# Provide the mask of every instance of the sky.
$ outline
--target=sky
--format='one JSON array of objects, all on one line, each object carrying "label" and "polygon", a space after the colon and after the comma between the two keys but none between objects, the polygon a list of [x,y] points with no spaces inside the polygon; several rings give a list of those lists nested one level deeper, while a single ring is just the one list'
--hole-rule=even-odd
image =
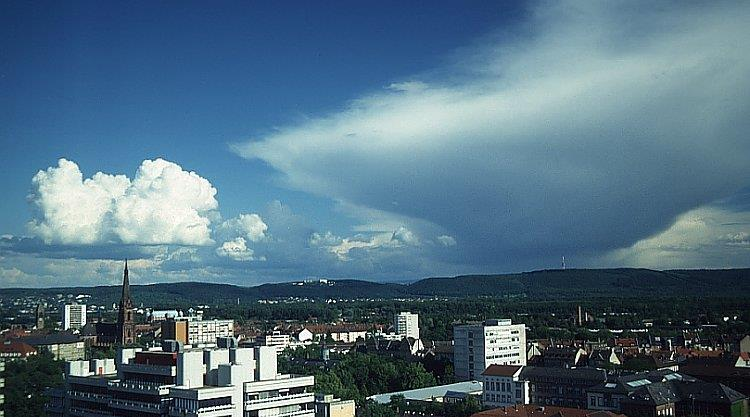
[{"label": "sky", "polygon": [[500,273],[559,268],[564,255],[567,267],[722,268],[750,267],[750,59],[745,43],[750,37],[749,2],[599,2],[581,1],[380,3],[367,7],[349,2],[264,4],[245,2],[48,2],[7,3],[0,19],[0,288],[117,284],[124,259],[129,259],[132,283],[199,281],[244,285],[318,278],[349,278],[394,281],[473,273]]}]

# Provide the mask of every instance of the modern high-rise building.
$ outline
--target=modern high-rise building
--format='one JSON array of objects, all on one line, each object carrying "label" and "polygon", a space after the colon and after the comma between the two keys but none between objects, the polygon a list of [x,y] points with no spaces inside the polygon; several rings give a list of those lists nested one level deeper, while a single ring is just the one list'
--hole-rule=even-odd
[{"label": "modern high-rise building", "polygon": [[401,312],[394,315],[394,329],[397,334],[402,335],[406,338],[410,337],[416,339],[420,338],[419,331],[418,314],[414,314],[410,312]]},{"label": "modern high-rise building", "polygon": [[277,356],[274,347],[237,348],[234,339],[225,338],[216,348],[184,349],[176,341],[165,341],[161,350],[142,351],[135,349],[121,349],[117,359],[67,362],[65,389],[51,394],[47,409],[48,415],[94,417],[104,416],[145,417],[257,417],[265,416],[315,417],[314,377],[277,374]]},{"label": "modern high-rise building", "polygon": [[64,306],[62,321],[63,321],[63,330],[75,329],[79,329],[86,325],[87,322],[86,317],[86,304],[68,304]]},{"label": "modern high-rise building", "polygon": [[204,343],[214,343],[218,337],[234,337],[234,320],[203,320],[202,317],[190,316],[183,317],[169,318],[161,323],[162,340],[176,340],[184,344],[188,344],[192,345]]},{"label": "modern high-rise building", "polygon": [[509,318],[500,320],[487,320],[480,324],[458,325],[454,327],[454,374],[458,380],[477,380],[489,365],[526,365],[526,337],[524,324],[513,324]]}]

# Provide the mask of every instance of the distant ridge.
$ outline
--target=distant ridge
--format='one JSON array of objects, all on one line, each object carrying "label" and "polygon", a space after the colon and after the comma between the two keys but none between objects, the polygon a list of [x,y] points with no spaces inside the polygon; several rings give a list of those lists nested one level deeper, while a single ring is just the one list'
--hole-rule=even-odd
[{"label": "distant ridge", "polygon": [[[233,285],[195,282],[165,283],[145,285],[130,285],[136,303],[145,302],[153,304],[155,300],[192,303],[234,302],[238,297],[243,301],[294,297],[316,299],[350,299],[420,297],[456,297],[479,296],[502,297],[523,297],[535,299],[576,299],[598,297],[745,296],[750,296],[750,269],[698,270],[670,270],[660,271],[647,269],[618,268],[614,269],[582,269],[544,270],[511,274],[485,275],[470,275],[426,278],[407,284],[389,282],[381,283],[350,279],[319,281],[305,281],[269,284],[247,287]],[[99,286],[95,287],[69,287],[38,289],[0,289],[0,297],[16,297],[29,295],[90,294],[99,302],[112,303],[119,295],[119,286]]]}]

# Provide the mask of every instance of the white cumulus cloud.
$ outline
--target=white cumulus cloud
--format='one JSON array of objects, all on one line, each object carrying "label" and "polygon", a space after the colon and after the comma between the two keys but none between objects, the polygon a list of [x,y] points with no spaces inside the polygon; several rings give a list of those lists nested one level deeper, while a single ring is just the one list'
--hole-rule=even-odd
[{"label": "white cumulus cloud", "polygon": [[123,175],[112,175],[99,172],[92,177],[84,180],[78,165],[65,159],[60,159],[57,166],[37,173],[32,180],[33,191],[29,198],[39,214],[28,225],[30,231],[48,243],[75,244],[87,244],[104,243],[204,245],[213,243],[210,237],[210,218],[217,208],[216,191],[209,181],[194,172],[185,171],[177,164],[161,159],[143,161],[132,181]]},{"label": "white cumulus cloud", "polygon": [[216,254],[221,257],[227,257],[237,261],[249,261],[254,259],[254,251],[247,247],[245,238],[239,237],[236,239],[222,243],[223,244],[216,249]]},{"label": "white cumulus cloud", "polygon": [[418,237],[411,231],[405,227],[401,226],[393,232],[375,233],[368,236],[364,235],[342,238],[329,232],[323,233],[313,233],[309,240],[311,246],[325,247],[328,251],[336,255],[339,260],[348,260],[349,252],[354,249],[366,249],[371,250],[381,248],[398,248],[406,246],[418,246],[420,243]]},{"label": "white cumulus cloud", "polygon": [[265,238],[268,227],[267,225],[258,214],[240,214],[240,216],[224,221],[221,226],[222,231],[229,233],[233,233],[242,235],[252,242],[257,242]]}]

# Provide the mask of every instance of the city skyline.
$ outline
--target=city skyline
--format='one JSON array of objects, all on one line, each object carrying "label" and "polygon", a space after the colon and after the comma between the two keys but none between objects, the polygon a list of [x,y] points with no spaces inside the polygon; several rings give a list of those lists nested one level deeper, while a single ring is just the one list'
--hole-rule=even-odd
[{"label": "city skyline", "polygon": [[367,10],[301,3],[286,9],[231,2],[208,11],[198,3],[121,5],[77,2],[65,4],[12,4],[0,19],[4,57],[0,70],[3,203],[0,219],[0,288],[118,284],[124,259],[129,258],[132,284],[185,281],[223,282],[242,285],[320,278],[350,278],[385,281],[475,273],[504,273],[560,267],[563,255],[568,267],[725,268],[750,267],[750,141],[747,137],[750,58],[744,50],[750,6],[737,2],[701,4],[628,2],[601,5],[591,2],[506,2],[464,7],[459,3],[436,3],[430,9],[394,3]]}]

